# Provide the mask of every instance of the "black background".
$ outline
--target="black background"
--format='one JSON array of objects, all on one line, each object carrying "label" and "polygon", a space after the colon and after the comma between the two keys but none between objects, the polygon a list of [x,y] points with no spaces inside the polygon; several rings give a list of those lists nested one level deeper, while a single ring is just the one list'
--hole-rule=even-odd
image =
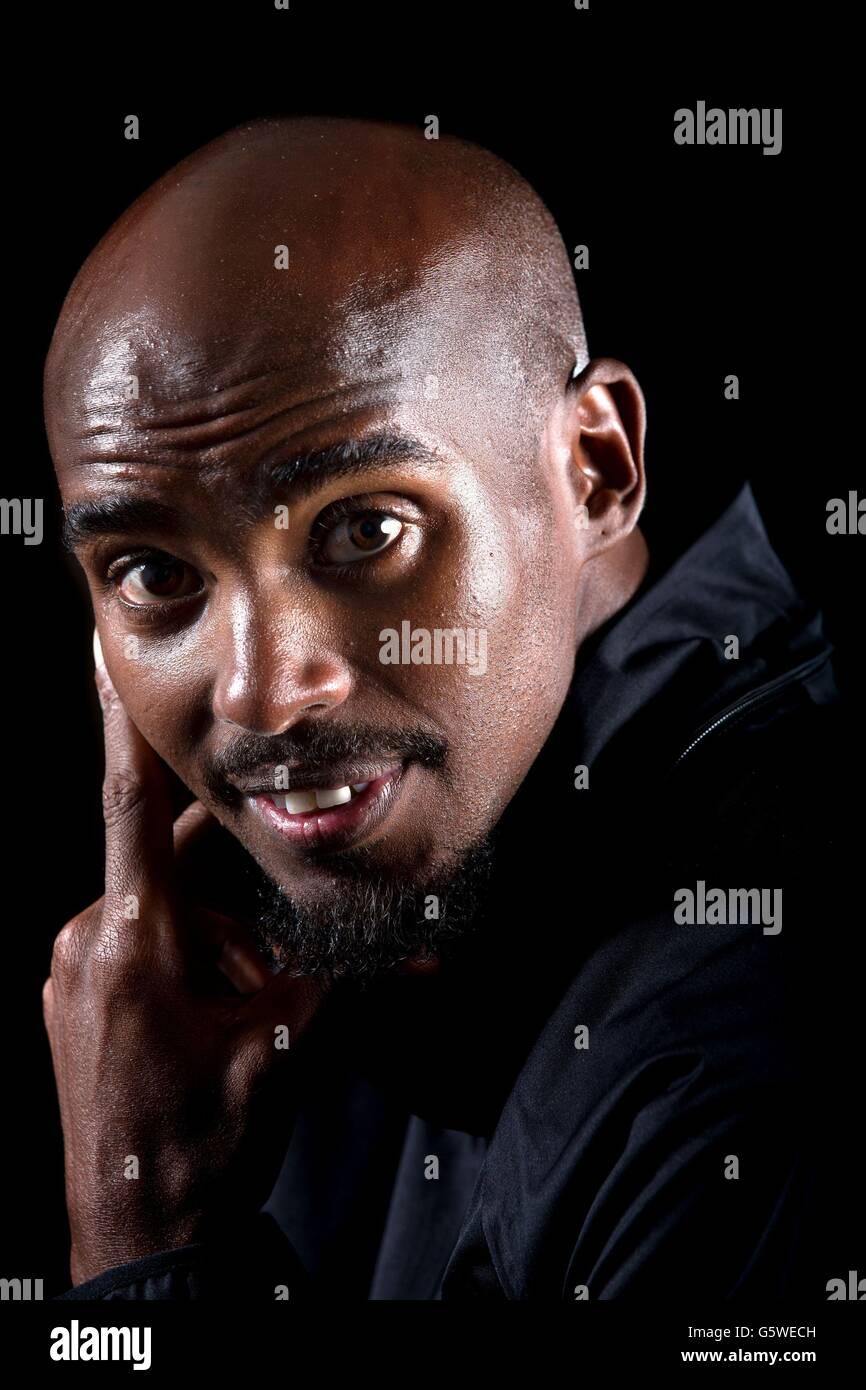
[{"label": "black background", "polygon": [[[491,148],[524,174],[551,208],[568,246],[589,245],[590,270],[577,273],[591,354],[618,356],[635,370],[649,406],[647,535],[655,546],[677,546],[696,533],[746,477],[751,480],[775,546],[805,593],[823,606],[843,687],[859,696],[856,566],[863,540],[826,534],[826,500],[862,486],[862,463],[843,426],[823,310],[848,292],[844,282],[846,193],[826,178],[824,149],[807,90],[791,101],[783,92],[785,11],[766,8],[762,52],[757,54],[756,8],[656,14],[593,2],[586,14],[563,2],[508,12],[490,5],[411,7],[316,5],[294,0],[288,14],[260,4],[95,11],[44,17],[45,33],[31,36],[9,60],[26,79],[20,107],[7,133],[6,179],[13,244],[6,289],[23,291],[3,405],[16,442],[5,463],[4,496],[46,498],[45,542],[38,548],[10,535],[0,541],[6,602],[3,713],[6,814],[2,840],[6,943],[2,1275],[44,1278],[58,1290],[68,1282],[60,1129],[39,1000],[54,935],[66,920],[101,894],[100,747],[98,712],[91,688],[90,619],[82,585],[58,546],[59,504],[41,418],[41,371],[54,322],[71,278],[107,227],[148,184],[201,143],[247,118],[292,112],[361,115],[419,124],[433,112],[442,128]],[[678,147],[673,142],[673,112],[702,99],[712,106],[784,107],[783,153],[770,158],[757,147]],[[735,55],[710,76],[706,59],[725,40]],[[724,377],[739,376],[740,401],[724,400]],[[140,117],[140,140],[124,139],[124,116]]]}]

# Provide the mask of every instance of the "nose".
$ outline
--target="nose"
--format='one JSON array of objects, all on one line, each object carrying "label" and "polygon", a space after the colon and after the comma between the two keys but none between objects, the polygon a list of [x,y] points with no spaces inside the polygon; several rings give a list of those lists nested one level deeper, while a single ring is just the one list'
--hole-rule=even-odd
[{"label": "nose", "polygon": [[323,635],[323,626],[296,612],[288,611],[284,594],[267,603],[236,601],[214,645],[217,667],[211,704],[216,718],[246,731],[270,736],[280,734],[311,713],[322,712],[339,707],[347,698],[352,684],[349,666]]}]

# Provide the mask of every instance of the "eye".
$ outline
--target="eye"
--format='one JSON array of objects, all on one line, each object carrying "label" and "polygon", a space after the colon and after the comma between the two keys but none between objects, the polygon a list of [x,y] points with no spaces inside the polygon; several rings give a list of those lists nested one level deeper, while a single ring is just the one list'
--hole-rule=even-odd
[{"label": "eye", "polygon": [[399,536],[403,529],[403,523],[388,513],[368,510],[353,513],[344,517],[326,531],[324,538],[318,546],[318,555],[321,561],[327,564],[342,565],[374,555],[384,550]]},{"label": "eye", "polygon": [[203,587],[201,578],[193,568],[185,562],[169,556],[153,555],[121,569],[113,578],[120,596],[128,603],[135,606],[145,606],[156,605],[189,596],[200,591]]}]

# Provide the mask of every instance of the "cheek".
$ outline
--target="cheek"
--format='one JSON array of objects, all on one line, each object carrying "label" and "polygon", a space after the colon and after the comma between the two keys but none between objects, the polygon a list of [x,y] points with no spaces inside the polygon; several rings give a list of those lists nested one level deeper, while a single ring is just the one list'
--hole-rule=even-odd
[{"label": "cheek", "polygon": [[574,642],[569,620],[570,584],[568,570],[550,543],[550,530],[515,510],[513,517],[487,522],[483,531],[465,531],[432,582],[425,587],[422,604],[412,605],[412,633],[425,628],[433,645],[436,629],[457,629],[464,638],[466,661],[436,664],[434,648],[431,662],[405,666],[400,671],[404,700],[429,713],[447,736],[453,752],[452,773],[463,807],[494,807],[514,791],[545,740],[564,699],[573,664]]},{"label": "cheek", "polygon": [[488,673],[468,683],[467,699],[474,699],[476,735],[486,726],[488,747],[493,747],[493,762],[486,767],[489,783],[513,793],[547,738],[564,701],[573,670],[576,641],[576,605],[574,597],[574,576],[566,554],[553,541],[554,532],[540,523],[530,528],[524,515],[502,543],[510,547],[506,554],[486,551],[475,571],[473,608],[480,623],[488,625]]},{"label": "cheek", "polygon": [[471,622],[487,631],[489,682],[505,693],[506,709],[520,702],[527,692],[540,691],[549,683],[550,672],[561,663],[571,640],[570,614],[572,583],[562,550],[554,543],[552,530],[541,518],[516,511],[498,529],[493,544],[488,536],[485,544],[476,547],[466,568],[465,608]]}]

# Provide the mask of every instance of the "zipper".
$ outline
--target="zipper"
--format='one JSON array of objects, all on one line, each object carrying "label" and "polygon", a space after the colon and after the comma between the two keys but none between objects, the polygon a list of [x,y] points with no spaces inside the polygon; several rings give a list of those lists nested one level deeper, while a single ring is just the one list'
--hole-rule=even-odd
[{"label": "zipper", "polygon": [[831,652],[825,651],[769,682],[765,686],[742,697],[698,731],[675,761],[674,766],[678,765],[706,738],[741,712],[761,704],[792,683],[803,680],[816,671],[829,660]]}]

